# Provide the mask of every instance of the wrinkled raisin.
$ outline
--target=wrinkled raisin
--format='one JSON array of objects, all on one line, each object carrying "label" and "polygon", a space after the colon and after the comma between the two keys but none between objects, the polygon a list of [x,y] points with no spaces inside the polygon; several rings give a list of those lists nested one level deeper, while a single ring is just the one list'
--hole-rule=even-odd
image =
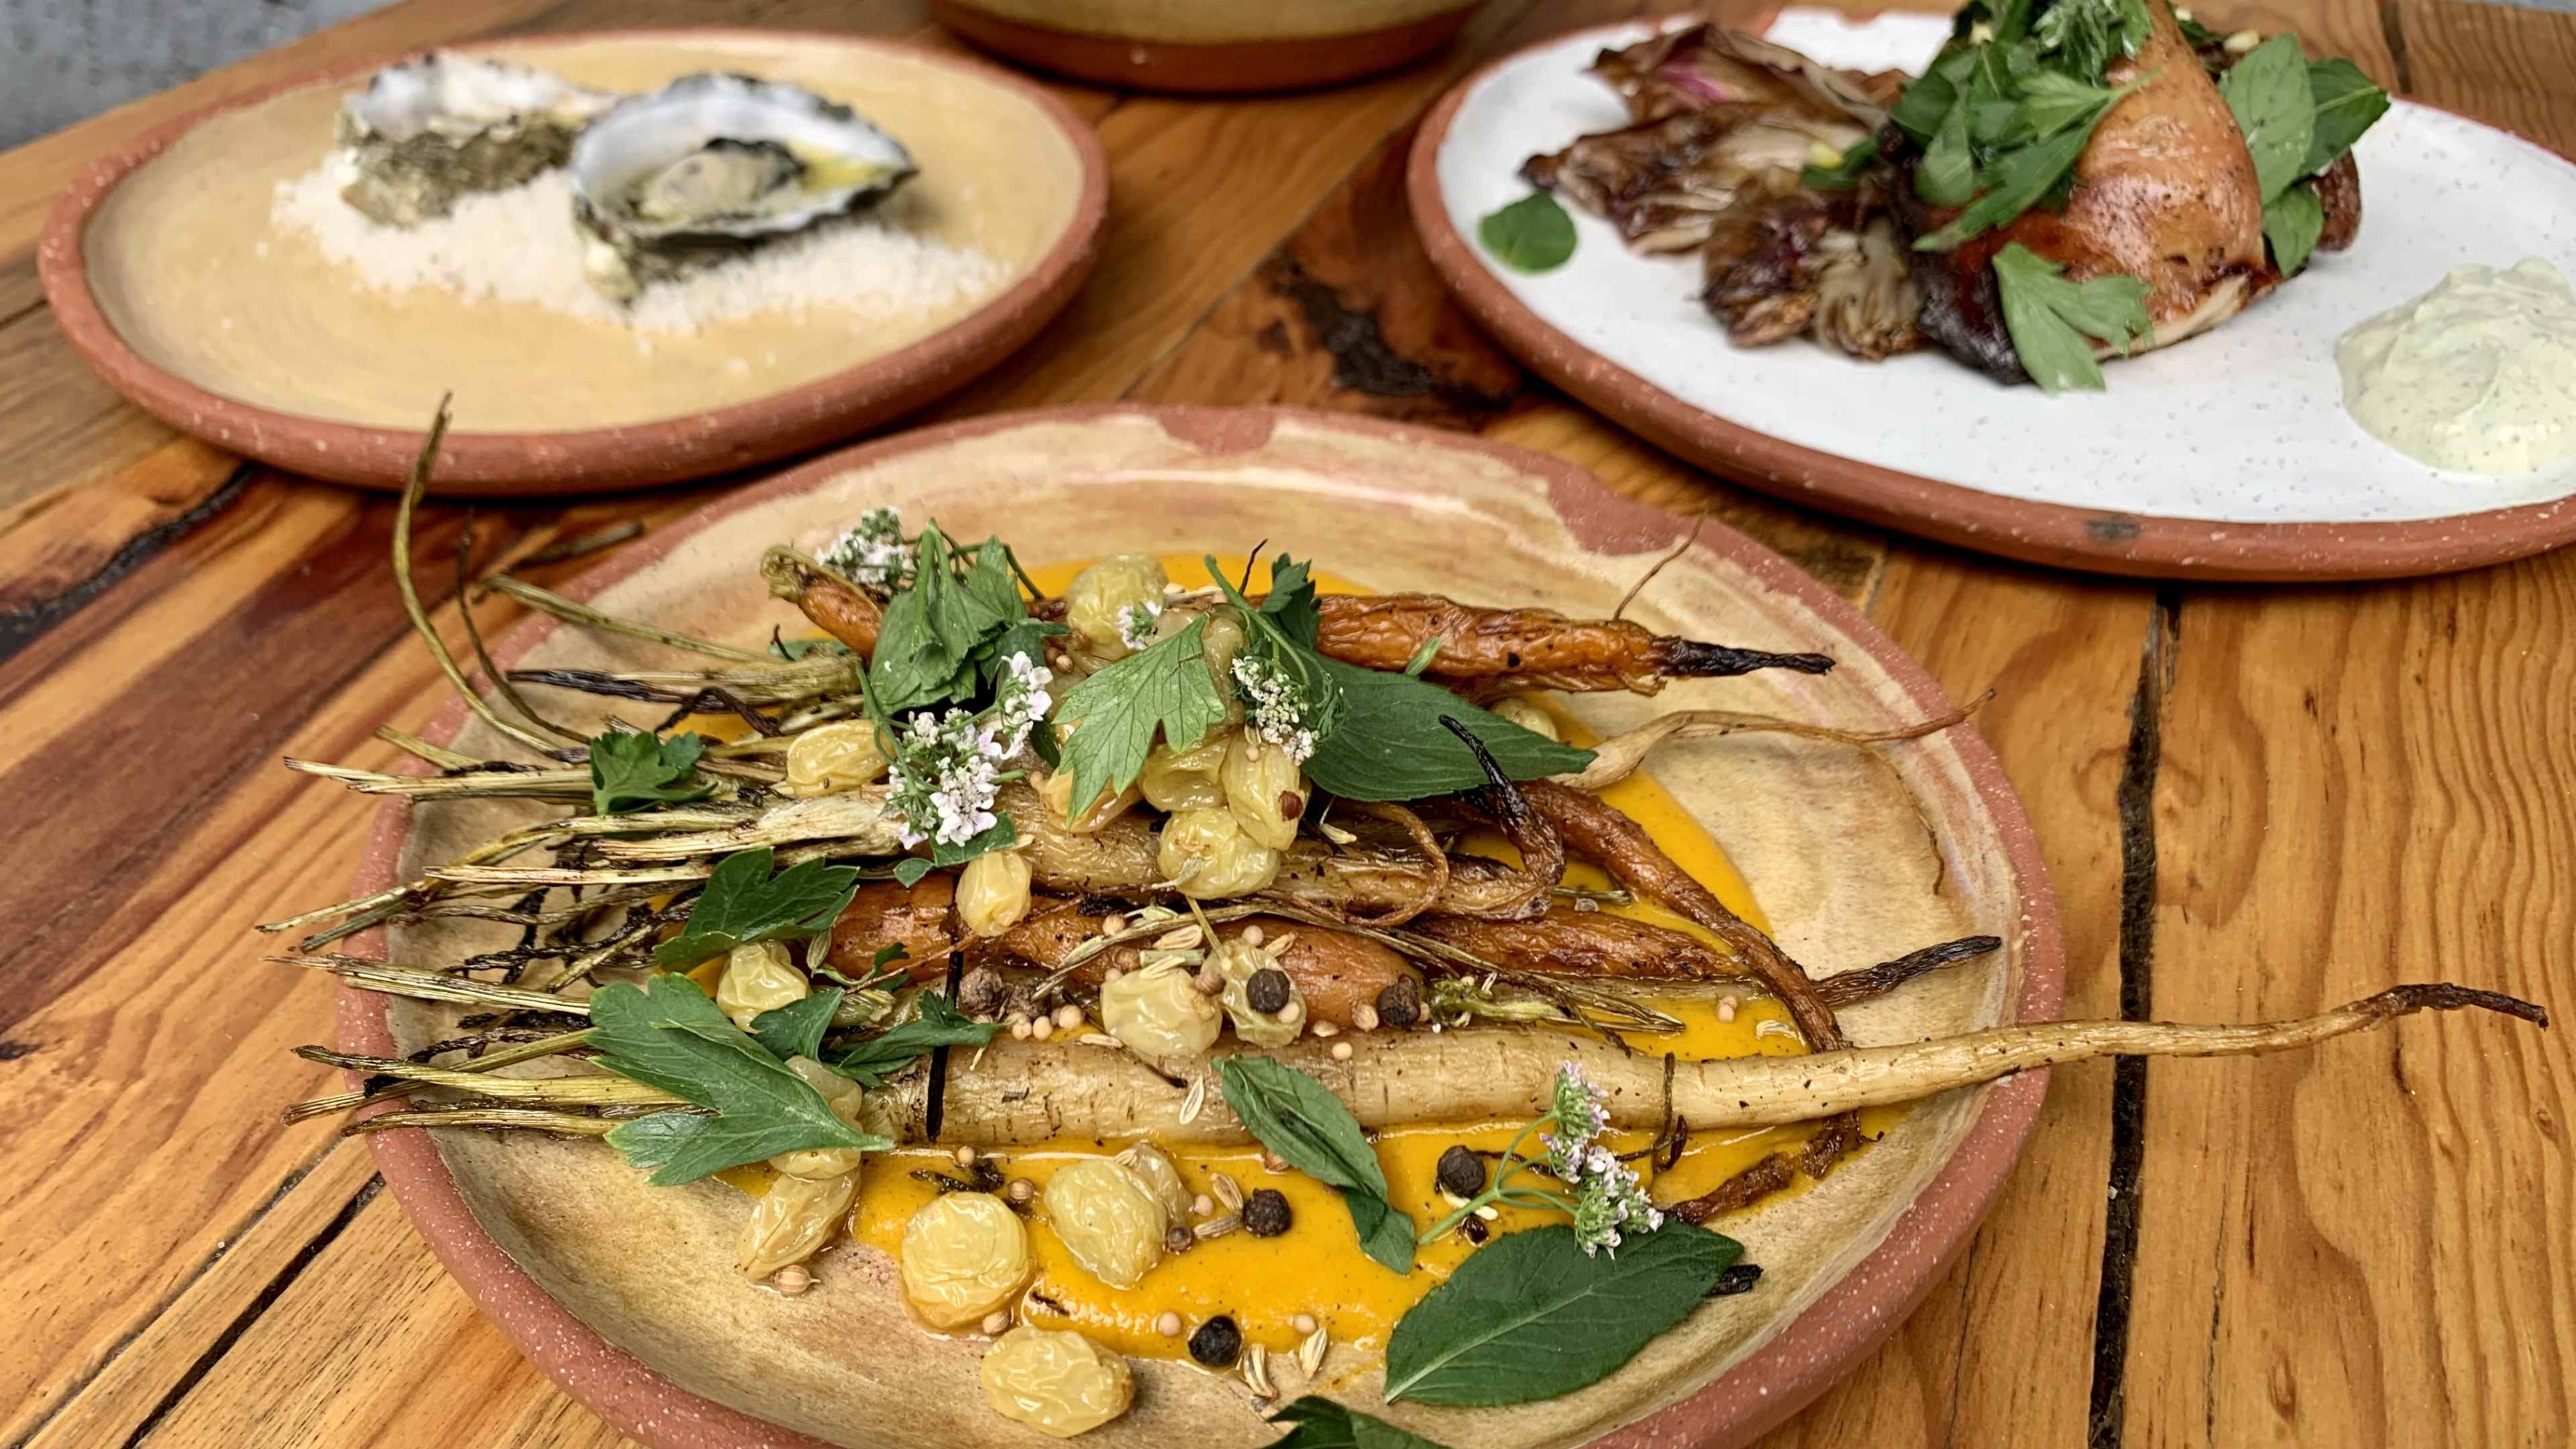
[{"label": "wrinkled raisin", "polygon": [[1243,1340],[1239,1327],[1230,1316],[1219,1315],[1206,1321],[1193,1333],[1188,1342],[1188,1348],[1192,1358],[1203,1366],[1220,1369],[1233,1365],[1241,1352]]},{"label": "wrinkled raisin", "polygon": [[1391,1027],[1411,1027],[1422,1018],[1422,998],[1419,983],[1409,975],[1400,978],[1380,991],[1375,1001],[1381,1024]]},{"label": "wrinkled raisin", "polygon": [[1246,999],[1252,1009],[1265,1015],[1275,1014],[1285,1008],[1290,998],[1291,981],[1286,973],[1276,968],[1266,967],[1254,972],[1246,982]]},{"label": "wrinkled raisin", "polygon": [[1712,1298],[1737,1295],[1751,1291],[1758,1283],[1764,1271],[1758,1264],[1738,1263],[1726,1268],[1705,1296]]},{"label": "wrinkled raisin", "polygon": [[1489,1238],[1490,1230],[1486,1222],[1480,1217],[1470,1215],[1461,1222],[1460,1231],[1472,1245],[1481,1245]]},{"label": "wrinkled raisin", "polygon": [[1277,1237],[1289,1230],[1293,1216],[1287,1200],[1277,1189],[1261,1188],[1248,1195],[1241,1213],[1244,1228],[1254,1236],[1264,1238]]},{"label": "wrinkled raisin", "polygon": [[1486,1184],[1486,1171],[1482,1160],[1472,1151],[1463,1145],[1451,1145],[1438,1160],[1436,1174],[1439,1187],[1454,1197],[1467,1200],[1482,1191]]}]

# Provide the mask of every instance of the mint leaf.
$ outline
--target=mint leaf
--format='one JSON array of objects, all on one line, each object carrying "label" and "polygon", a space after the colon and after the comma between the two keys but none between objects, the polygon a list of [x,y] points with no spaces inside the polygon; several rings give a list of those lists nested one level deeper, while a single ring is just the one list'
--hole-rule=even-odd
[{"label": "mint leaf", "polygon": [[1978,172],[1981,194],[1947,225],[1915,241],[1916,250],[1950,250],[1965,241],[2012,220],[2035,205],[2069,174],[2109,106],[2103,105],[2089,112],[2076,124],[2057,133],[2005,151]]},{"label": "mint leaf", "polygon": [[1303,1073],[1268,1058],[1228,1055],[1215,1062],[1223,1098],[1256,1139],[1291,1166],[1322,1183],[1341,1190],[1364,1250],[1371,1258],[1399,1274],[1411,1272],[1417,1236],[1411,1218],[1391,1205],[1382,1166],[1354,1116],[1326,1087]]},{"label": "mint leaf", "polygon": [[1510,779],[1530,779],[1582,770],[1591,762],[1593,752],[1557,743],[1470,704],[1437,684],[1395,673],[1369,670],[1328,659],[1321,661],[1343,700],[1341,723],[1320,741],[1304,768],[1314,785],[1353,800],[1408,801],[1480,787],[1488,781],[1471,751],[1439,722],[1444,716],[1455,719],[1477,737]]},{"label": "mint leaf", "polygon": [[942,1046],[983,1045],[1000,1030],[1000,1023],[977,1023],[963,1016],[945,995],[925,991],[916,998],[916,1017],[855,1045],[833,1064],[835,1068],[867,1088],[879,1087],[928,1052]]},{"label": "mint leaf", "polygon": [[919,537],[917,567],[911,586],[893,595],[885,607],[867,677],[871,707],[888,715],[962,698],[972,693],[977,682],[970,656],[988,633],[1004,624],[988,584],[960,582],[952,570],[949,542],[935,526],[927,526]]},{"label": "mint leaf", "polygon": [[1614,1254],[1585,1255],[1570,1228],[1561,1225],[1505,1235],[1477,1251],[1401,1318],[1389,1339],[1385,1359],[1385,1398],[1455,1406],[1496,1406],[1556,1397],[1596,1382],[1629,1360],[1644,1344],[1684,1319],[1741,1253],[1739,1243],[1676,1220],[1654,1232],[1630,1236]]},{"label": "mint leaf", "polygon": [[716,866],[687,919],[682,934],[657,946],[653,960],[660,967],[686,965],[730,952],[734,947],[761,941],[809,936],[828,928],[856,892],[857,870],[808,859],[771,876],[774,853],[768,846],[729,855]]},{"label": "mint leaf", "polygon": [[789,1151],[826,1147],[885,1150],[892,1142],[852,1128],[835,1114],[819,1092],[730,1022],[697,985],[683,977],[657,972],[641,988],[621,982],[602,987],[590,998],[591,1043],[599,1052],[595,1062],[608,1071],[663,1089],[715,1114],[659,1113],[622,1124],[607,1136],[632,1166],[656,1168],[653,1185],[673,1185]]},{"label": "mint leaf", "polygon": [[2276,268],[2286,277],[2299,271],[2312,253],[2324,227],[2324,208],[2312,181],[2302,180],[2266,204],[2263,213],[2263,230]]},{"label": "mint leaf", "polygon": [[1561,204],[1547,192],[1535,192],[1482,218],[1477,233],[1484,248],[1507,266],[1526,273],[1544,273],[1564,264],[1575,251],[1576,235],[1573,223]]},{"label": "mint leaf", "polygon": [[1286,1436],[1273,1442],[1268,1449],[1443,1449],[1438,1444],[1372,1416],[1313,1395],[1305,1395],[1283,1406],[1269,1418],[1271,1423],[1296,1425]]},{"label": "mint leaf", "polygon": [[2297,36],[2287,33],[2274,35],[2238,60],[2220,79],[2219,87],[2239,126],[2254,161],[2259,187],[2267,203],[2303,175],[2314,134],[2315,106],[2309,87],[2307,62]]},{"label": "mint leaf", "polygon": [[2309,63],[2307,69],[2309,91],[2313,104],[2312,131],[2308,150],[2302,162],[2302,175],[2317,175],[2342,156],[2389,108],[2391,98],[2350,61],[2339,57]]},{"label": "mint leaf", "polygon": [[1067,694],[1054,713],[1060,725],[1071,729],[1060,737],[1061,761],[1073,776],[1070,798],[1078,810],[1133,783],[1158,736],[1177,751],[1196,745],[1224,715],[1224,706],[1203,660],[1204,619],[1142,651],[1116,661],[1088,677]]},{"label": "mint leaf", "polygon": [[759,1014],[752,1022],[751,1034],[763,1048],[782,1061],[798,1055],[819,1060],[822,1040],[845,995],[841,989],[831,988],[816,992],[797,1002]]},{"label": "mint leaf", "polygon": [[914,857],[897,862],[892,871],[894,878],[907,887],[915,886],[935,868],[929,859]]},{"label": "mint leaf", "polygon": [[595,813],[605,815],[629,812],[661,804],[697,800],[713,792],[713,782],[688,783],[709,741],[693,732],[666,740],[642,731],[612,730],[590,739],[589,758]]},{"label": "mint leaf", "polygon": [[2037,15],[2029,33],[2043,52],[2051,54],[2075,78],[2097,82],[2115,58],[2136,56],[2152,32],[2152,22],[2144,0],[2059,0]]},{"label": "mint leaf", "polygon": [[2111,344],[2126,352],[2133,341],[2152,334],[2152,321],[2145,308],[2146,283],[2130,276],[2110,276],[2077,283],[2064,279],[2061,265],[2047,261],[2017,242],[2004,246],[1993,262],[2004,320],[2024,368],[2043,389],[2052,392],[2070,388],[2101,390],[2104,384],[2090,338]]}]

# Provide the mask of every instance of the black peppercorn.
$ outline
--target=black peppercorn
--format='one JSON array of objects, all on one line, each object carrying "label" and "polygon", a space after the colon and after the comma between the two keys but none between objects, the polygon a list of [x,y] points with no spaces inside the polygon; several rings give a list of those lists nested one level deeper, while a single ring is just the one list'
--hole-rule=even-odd
[{"label": "black peppercorn", "polygon": [[1763,1275],[1763,1269],[1758,1265],[1750,1263],[1737,1263],[1724,1270],[1705,1296],[1712,1298],[1737,1295],[1752,1291]]},{"label": "black peppercorn", "polygon": [[1446,1149],[1437,1161],[1436,1176],[1439,1187],[1452,1196],[1461,1199],[1470,1199],[1483,1190],[1486,1184],[1486,1172],[1483,1162],[1474,1152],[1462,1145],[1453,1145]]},{"label": "black peppercorn", "polygon": [[1291,983],[1286,973],[1276,968],[1266,967],[1252,973],[1246,983],[1246,1000],[1252,1010],[1266,1015],[1278,1013],[1286,1007],[1290,999]]},{"label": "black peppercorn", "polygon": [[1380,991],[1376,1000],[1376,1007],[1381,1024],[1390,1027],[1410,1027],[1418,1022],[1422,1015],[1422,997],[1419,982],[1409,975],[1400,978]]},{"label": "black peppercorn", "polygon": [[1220,1369],[1233,1365],[1242,1350],[1242,1334],[1231,1316],[1219,1315],[1206,1321],[1188,1339],[1189,1352],[1195,1361],[1208,1368]]},{"label": "black peppercorn", "polygon": [[1244,1228],[1254,1236],[1265,1238],[1277,1237],[1285,1233],[1291,1225],[1291,1209],[1284,1195],[1276,1189],[1262,1188],[1254,1191],[1246,1199],[1241,1215]]},{"label": "black peppercorn", "polygon": [[1470,1214],[1461,1223],[1460,1231],[1472,1245],[1482,1245],[1490,1235],[1490,1230],[1485,1220]]}]

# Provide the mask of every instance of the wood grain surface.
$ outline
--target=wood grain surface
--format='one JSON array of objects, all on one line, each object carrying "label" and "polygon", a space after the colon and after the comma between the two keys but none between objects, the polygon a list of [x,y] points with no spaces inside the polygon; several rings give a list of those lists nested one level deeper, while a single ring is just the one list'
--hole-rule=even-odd
[{"label": "wood grain surface", "polygon": [[[154,123],[327,62],[486,34],[707,20],[689,0],[409,0],[0,156],[0,761],[17,828],[0,888],[11,959],[0,979],[0,1322],[0,1445],[611,1445],[617,1437],[526,1367],[436,1265],[376,1183],[366,1153],[319,1123],[280,1127],[275,1108],[326,1081],[286,1049],[329,1034],[327,983],[262,961],[250,924],[329,898],[354,862],[366,810],[277,768],[280,754],[383,764],[378,723],[420,724],[443,693],[384,574],[388,504],[246,465],[127,408],[74,361],[42,304],[31,253],[46,201],[87,158]],[[1868,531],[1737,491],[1607,427],[1527,375],[1445,302],[1410,234],[1397,176],[1413,120],[1471,64],[1554,31],[1668,6],[1624,0],[1493,0],[1456,47],[1413,69],[1335,92],[1198,102],[1059,86],[1106,142],[1116,187],[1105,261],[1079,300],[1027,350],[935,415],[1072,401],[1292,402],[1471,430],[1578,461],[1626,493],[1746,528],[1858,603],[1960,696],[1998,689],[1981,720],[2037,823],[2068,930],[2070,1014],[2233,1018],[2293,1014],[2401,979],[2448,978],[2576,1004],[2576,556],[2413,584],[2302,590],[2159,588],[2028,570]],[[2023,1163],[1967,1257],[1878,1356],[1774,1437],[1784,1446],[2452,1445],[2544,1449],[2576,1442],[2576,1064],[2565,1038],[2446,1018],[2280,1060],[2065,1069]],[[2202,20],[2300,32],[2393,86],[2576,149],[2576,17],[2451,0],[2266,0]],[[630,519],[663,524],[739,479],[632,498],[484,510],[472,528],[481,565]],[[949,40],[892,0],[746,0],[726,20]],[[425,588],[465,536],[463,513],[424,515]]]}]

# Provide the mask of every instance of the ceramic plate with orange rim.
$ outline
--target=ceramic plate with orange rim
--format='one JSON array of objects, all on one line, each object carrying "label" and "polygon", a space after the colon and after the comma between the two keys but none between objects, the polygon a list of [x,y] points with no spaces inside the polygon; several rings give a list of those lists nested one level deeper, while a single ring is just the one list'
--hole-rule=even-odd
[{"label": "ceramic plate with orange rim", "polygon": [[[2049,394],[1996,381],[1936,350],[1867,364],[1801,339],[1760,348],[1737,348],[1699,303],[1699,259],[1635,255],[1607,222],[1577,210],[1574,258],[1544,275],[1519,274],[1490,259],[1474,239],[1478,219],[1529,191],[1517,173],[1525,158],[1627,123],[1620,100],[1586,70],[1597,50],[1651,33],[1634,23],[1567,34],[1500,59],[1465,80],[1428,115],[1411,154],[1407,184],[1416,225],[1437,268],[1466,307],[1528,365],[1618,422],[1695,463],[1794,500],[1990,553],[2063,566],[2151,576],[2262,580],[2386,577],[2438,572],[2523,557],[2576,539],[2576,459],[2505,479],[2436,471],[2382,446],[2343,413],[2334,344],[2354,324],[2421,294],[2462,263],[2510,264],[2528,255],[2576,268],[2576,165],[2535,144],[2439,108],[2398,100],[2355,148],[2365,206],[2359,237],[2214,331],[2105,368],[2107,392]],[[1788,9],[1765,34],[1831,66],[1919,71],[1949,32],[1947,18],[1890,12],[1857,22],[1830,11]]]},{"label": "ceramic plate with orange rim", "polygon": [[854,108],[910,150],[920,174],[841,235],[864,239],[912,289],[799,306],[804,294],[773,284],[676,317],[651,312],[652,290],[627,314],[586,295],[567,204],[561,237],[533,204],[510,217],[550,246],[477,245],[468,278],[503,250],[555,263],[532,290],[474,295],[408,270],[362,276],[363,255],[333,241],[332,189],[323,170],[341,98],[393,57],[289,83],[161,128],[93,164],[59,198],[39,252],[55,315],[87,361],[143,408],[221,447],[308,475],[385,488],[400,485],[442,392],[456,395],[439,490],[475,494],[583,492],[700,477],[802,452],[898,416],[959,386],[1023,344],[1068,302],[1093,263],[1106,210],[1107,161],[1089,125],[1041,87],[977,61],[901,43],[815,33],[677,29],[554,36],[470,45],[465,53],[539,68],[603,91],[641,94],[688,73],[719,69],[789,82]]},{"label": "ceramic plate with orange rim", "polygon": [[[1178,584],[1201,553],[1236,560],[1261,543],[1311,560],[1337,591],[1421,590],[1605,616],[1685,531],[1678,519],[1616,496],[1569,463],[1445,433],[1293,411],[1111,406],[996,416],[914,432],[809,463],[637,543],[568,590],[594,609],[750,648],[812,627],[769,593],[756,564],[773,544],[816,548],[879,504],[969,538],[999,531],[1022,541],[1033,576],[1060,585],[1085,560],[1135,551],[1170,558]],[[1107,1446],[1272,1442],[1240,1378],[1195,1367],[1154,1320],[1235,1312],[1248,1342],[1270,1344],[1274,1383],[1385,1411],[1452,1445],[1744,1443],[1797,1409],[1889,1334],[1964,1245],[2018,1153],[2044,1091],[2036,1075],[1870,1114],[1872,1141],[1823,1179],[1724,1220],[1763,1269],[1758,1291],[1712,1300],[1605,1380],[1564,1397],[1499,1411],[1376,1405],[1374,1360],[1396,1315],[1467,1255],[1455,1239],[1425,1244],[1411,1278],[1360,1257],[1336,1196],[1241,1149],[1174,1147],[1190,1186],[1282,1184],[1301,1225],[1287,1238],[1211,1237],[1119,1296],[1071,1266],[1049,1233],[1033,1230],[1041,1289],[1021,1311],[1071,1324],[1133,1359],[1134,1406],[1081,1441]],[[926,1333],[907,1313],[887,1249],[932,1190],[904,1169],[955,1163],[917,1149],[873,1159],[861,1178],[853,1240],[811,1262],[812,1287],[788,1296],[743,1279],[733,1250],[749,1210],[736,1182],[654,1189],[599,1142],[521,1134],[392,1131],[374,1137],[387,1183],[452,1272],[538,1366],[623,1432],[655,1445],[973,1445],[1046,1441],[995,1418],[978,1387],[979,1335]],[[1785,735],[1736,735],[1662,748],[1617,801],[1678,860],[1821,972],[1856,967],[1974,932],[2001,938],[2000,948],[1842,1011],[1854,1040],[1895,1042],[2054,1015],[2062,988],[2058,927],[2033,835],[1994,758],[1970,726],[1872,751]],[[1832,671],[1674,681],[1661,696],[1565,695],[1565,725],[1605,737],[1672,707],[1723,707],[1866,730],[1906,725],[1950,708],[1935,683],[1849,605],[1758,544],[1713,524],[1643,588],[1626,615],[1658,632],[1834,657]],[[518,802],[480,800],[384,809],[367,849],[360,892],[407,880],[527,813]],[[496,639],[498,657],[519,669],[658,667],[664,648],[538,620]],[[348,1050],[390,1056],[454,1034],[451,1009],[354,992],[343,996],[340,1039]],[[1706,995],[1682,1013],[1675,1051],[1713,1055],[1795,1051],[1772,1002],[1730,1010]],[[491,923],[448,917],[404,924],[367,949],[417,967],[477,949]],[[1427,1222],[1440,1206],[1427,1178],[1442,1137],[1391,1129],[1378,1142],[1396,1200]],[[1680,1168],[1712,1179],[1794,1138],[1703,1133]],[[427,731],[473,759],[513,750],[455,703]],[[1048,1181],[1099,1142],[1020,1140],[1009,1170]],[[543,690],[547,708],[578,727],[664,711]],[[1091,1053],[1168,1111],[1176,1089],[1123,1056],[1077,1039],[1062,1050]],[[1317,1315],[1333,1343],[1314,1376],[1296,1368],[1297,1313]],[[1001,1039],[995,1059],[1044,1045]]]}]

